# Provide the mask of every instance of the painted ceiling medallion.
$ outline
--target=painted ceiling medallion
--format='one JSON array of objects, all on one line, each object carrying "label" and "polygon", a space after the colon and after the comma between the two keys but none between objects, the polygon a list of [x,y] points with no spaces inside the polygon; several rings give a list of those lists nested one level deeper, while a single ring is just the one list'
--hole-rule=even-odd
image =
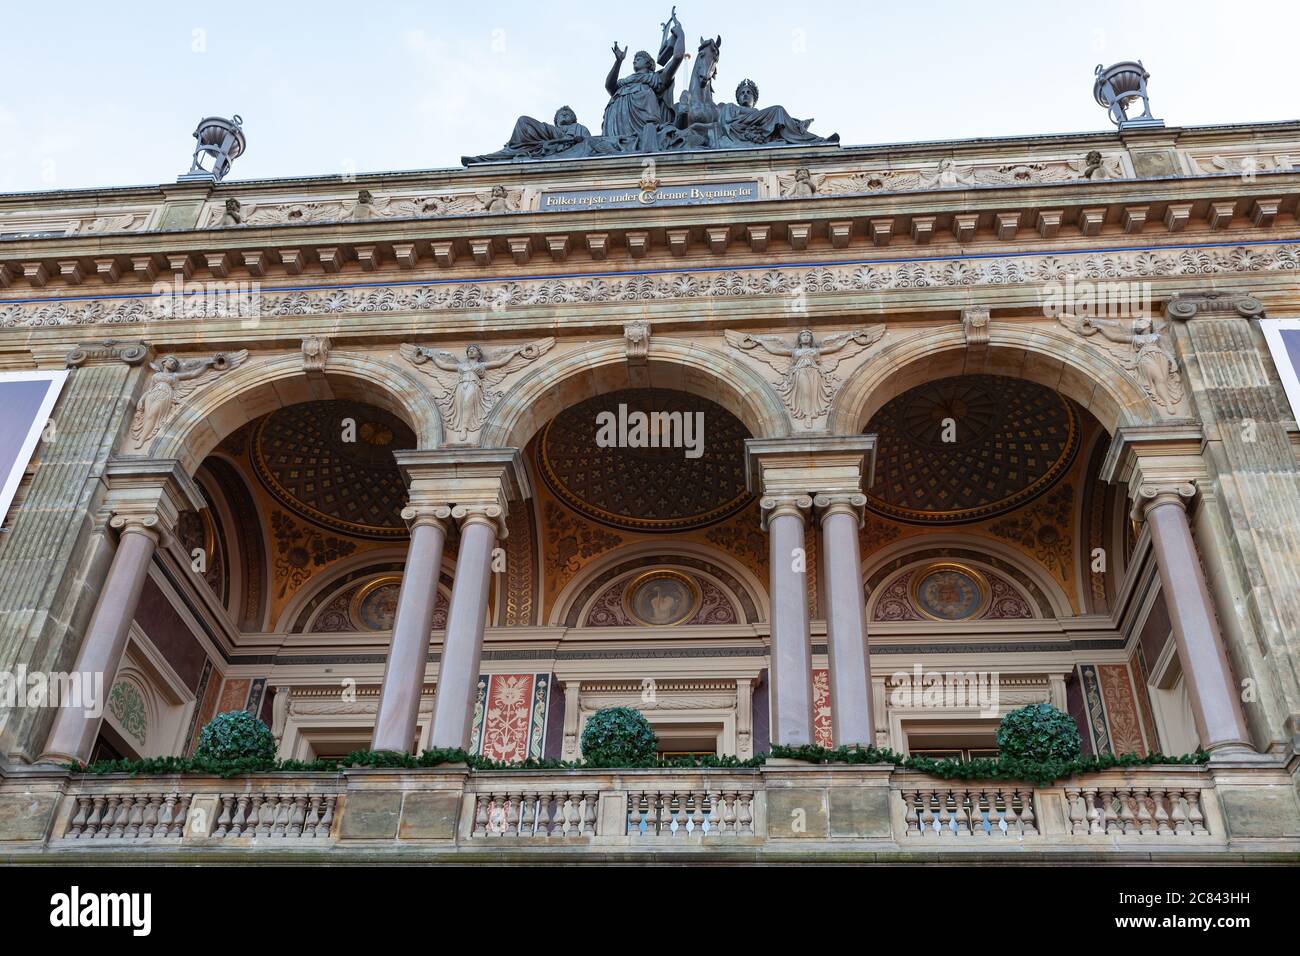
[{"label": "painted ceiling medallion", "polygon": [[407,490],[393,458],[394,450],[414,448],[416,441],[412,430],[398,418],[373,406],[347,401],[317,401],[288,406],[270,413],[258,422],[253,432],[250,455],[256,474],[270,493],[284,506],[317,524],[352,535],[373,538],[399,538],[408,534],[399,514],[407,498]]},{"label": "painted ceiling medallion", "polygon": [[1066,472],[1079,447],[1079,418],[1070,402],[1051,389],[1023,380],[979,375],[949,378],[919,386],[892,399],[873,416],[865,431],[879,435],[876,480],[868,492],[868,508],[884,516],[921,524],[951,524],[981,520],[1012,510],[1042,494]]},{"label": "painted ceiling medallion", "polygon": [[988,605],[991,592],[987,580],[977,570],[959,564],[941,563],[921,570],[913,576],[912,593],[913,604],[921,614],[934,620],[949,621],[969,620],[978,617]]},{"label": "painted ceiling medallion", "polygon": [[[629,389],[595,397],[562,411],[545,428],[538,439],[537,466],[550,490],[572,509],[589,518],[622,529],[645,532],[674,532],[708,525],[736,513],[751,501],[744,479],[744,441],[750,434],[740,421],[716,403],[691,394],[669,390]],[[680,413],[680,420],[693,415],[691,437],[700,442],[700,457],[687,457],[688,450],[661,429],[660,447],[644,447],[650,440],[630,427],[620,445],[605,448],[597,444],[598,416],[605,412],[635,425],[634,413]]]},{"label": "painted ceiling medallion", "polygon": [[395,621],[401,582],[401,575],[391,574],[372,579],[358,589],[352,599],[349,610],[352,621],[359,630],[384,631],[391,630]]},{"label": "painted ceiling medallion", "polygon": [[650,626],[672,626],[687,620],[694,614],[700,603],[700,589],[692,578],[679,572],[664,569],[648,572],[633,579],[626,589],[624,598],[626,611],[630,617],[640,624]]}]

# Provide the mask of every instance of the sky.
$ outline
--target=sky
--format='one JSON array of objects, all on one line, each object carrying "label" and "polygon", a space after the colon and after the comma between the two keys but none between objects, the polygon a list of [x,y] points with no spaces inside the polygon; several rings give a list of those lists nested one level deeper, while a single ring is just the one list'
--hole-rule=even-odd
[{"label": "sky", "polygon": [[[636,49],[655,51],[671,2],[482,2],[368,3],[223,0],[219,2],[64,0],[56,5],[12,4],[0,22],[0,192],[168,183],[189,168],[195,123],[203,116],[241,114],[249,145],[229,180],[439,168],[458,165],[460,155],[492,152],[505,142],[519,114],[550,120],[557,106],[569,103],[593,133],[599,130],[612,43]],[[814,133],[838,132],[846,145],[1098,130],[1111,127],[1090,93],[1096,64],[1141,58],[1149,71],[1153,113],[1175,126],[1300,118],[1296,64],[1300,3],[1133,0],[1126,2],[824,2],[683,0],[677,9],[691,52],[705,34],[723,36],[716,90],[720,102],[747,76],[760,86],[760,106],[780,104],[797,117],[815,117]]]}]

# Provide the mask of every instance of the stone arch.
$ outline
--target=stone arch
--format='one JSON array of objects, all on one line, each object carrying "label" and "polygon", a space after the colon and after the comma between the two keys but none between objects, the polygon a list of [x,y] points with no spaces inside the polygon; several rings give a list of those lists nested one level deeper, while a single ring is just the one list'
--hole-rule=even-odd
[{"label": "stone arch", "polygon": [[878,549],[863,559],[863,578],[868,604],[871,604],[871,591],[903,567],[929,558],[943,559],[943,552],[955,553],[977,563],[984,563],[1014,579],[1036,603],[1043,618],[1067,618],[1075,615],[1070,599],[1060,582],[1056,580],[1042,567],[1014,548],[981,535],[935,531],[925,535],[907,537]]},{"label": "stone arch", "polygon": [[358,352],[339,351],[331,353],[325,373],[309,375],[304,372],[301,353],[294,352],[263,360],[255,359],[207,384],[161,429],[144,454],[156,459],[179,459],[192,474],[221,440],[247,422],[278,408],[313,400],[349,399],[375,405],[403,419],[415,431],[418,449],[435,449],[443,444],[442,424],[435,400],[413,372],[393,362]]},{"label": "stone arch", "polygon": [[479,443],[484,447],[523,447],[544,424],[567,407],[591,397],[626,388],[649,387],[686,391],[712,400],[734,414],[756,438],[781,437],[791,433],[789,415],[770,385],[755,371],[731,357],[694,341],[659,337],[651,340],[643,376],[634,377],[628,365],[625,346],[621,340],[569,351],[552,361],[543,361],[505,395],[485,420]]},{"label": "stone arch", "polygon": [[[387,573],[401,574],[406,558],[406,548],[394,546],[369,550],[342,559],[312,578],[292,596],[280,612],[274,624],[274,629],[286,633],[303,633],[324,603],[346,589],[370,577]],[[454,555],[445,549],[438,584],[439,593],[449,600],[454,576]]]},{"label": "stone arch", "polygon": [[1083,342],[1065,330],[1001,322],[991,325],[988,345],[981,355],[969,350],[963,328],[953,325],[899,337],[872,355],[847,382],[833,403],[827,427],[832,434],[860,434],[876,411],[894,397],[915,386],[943,378],[969,374],[997,375],[1033,381],[1064,394],[1088,410],[1112,436],[1120,425],[1163,424],[1170,422],[1125,369],[1105,351]]},{"label": "stone arch", "polygon": [[608,583],[636,568],[683,566],[716,579],[738,600],[744,625],[768,620],[769,611],[766,591],[762,583],[744,565],[729,554],[687,541],[640,541],[614,549],[590,564],[565,585],[557,595],[549,610],[548,621],[552,626],[579,626],[570,620]]}]

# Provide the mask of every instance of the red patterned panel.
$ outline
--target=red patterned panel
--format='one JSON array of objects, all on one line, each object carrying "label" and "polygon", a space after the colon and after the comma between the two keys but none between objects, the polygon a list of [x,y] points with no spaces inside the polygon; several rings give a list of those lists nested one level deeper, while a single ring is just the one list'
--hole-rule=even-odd
[{"label": "red patterned panel", "polygon": [[814,744],[828,748],[833,747],[832,727],[833,729],[831,701],[829,682],[829,671],[825,669],[814,669],[812,673],[813,689]]},{"label": "red patterned panel", "polygon": [[499,761],[522,761],[528,759],[531,709],[535,676],[531,674],[511,674],[507,675],[490,675],[483,724],[482,756]]},{"label": "red patterned panel", "polygon": [[1127,666],[1111,664],[1097,666],[1113,747],[1116,754],[1130,753],[1145,756],[1147,752],[1142,736],[1138,706],[1133,693]]}]

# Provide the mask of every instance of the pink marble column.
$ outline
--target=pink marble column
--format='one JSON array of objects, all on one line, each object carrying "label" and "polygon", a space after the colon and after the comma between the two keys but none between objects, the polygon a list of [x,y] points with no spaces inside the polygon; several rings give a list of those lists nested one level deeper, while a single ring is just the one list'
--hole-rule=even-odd
[{"label": "pink marble column", "polygon": [[457,506],[452,513],[460,522],[461,535],[447,625],[435,697],[434,714],[430,746],[434,748],[467,748],[476,697],[490,583],[492,555],[496,545],[502,509],[496,506],[474,507]]},{"label": "pink marble column", "polygon": [[828,659],[833,721],[833,741],[835,745],[874,746],[869,658],[858,533],[865,497],[861,494],[816,495],[814,503],[821,512],[823,545],[822,561],[828,640]]},{"label": "pink marble column", "polygon": [[[100,596],[84,636],[74,667],[75,674],[92,674],[105,697],[116,676],[127,644],[129,631],[151,561],[159,543],[156,517],[118,516],[111,518],[110,525],[120,529],[120,538]],[[60,707],[41,759],[64,763],[88,760],[98,733],[101,717],[89,715],[84,708]],[[99,699],[95,703],[102,709],[107,700]]]},{"label": "pink marble column", "polygon": [[410,524],[411,536],[381,693],[372,746],[375,751],[413,752],[420,699],[422,694],[446,531],[445,519],[450,516],[450,507],[408,507],[402,514]]},{"label": "pink marble column", "polygon": [[1193,484],[1142,485],[1135,511],[1146,516],[1179,656],[1202,746],[1207,750],[1253,750],[1212,601],[1194,543],[1186,511],[1186,502],[1196,495]]},{"label": "pink marble column", "polygon": [[770,611],[770,731],[772,743],[790,746],[812,745],[814,739],[807,573],[804,514],[811,506],[811,498],[804,495],[762,498],[761,505],[769,537]]}]

